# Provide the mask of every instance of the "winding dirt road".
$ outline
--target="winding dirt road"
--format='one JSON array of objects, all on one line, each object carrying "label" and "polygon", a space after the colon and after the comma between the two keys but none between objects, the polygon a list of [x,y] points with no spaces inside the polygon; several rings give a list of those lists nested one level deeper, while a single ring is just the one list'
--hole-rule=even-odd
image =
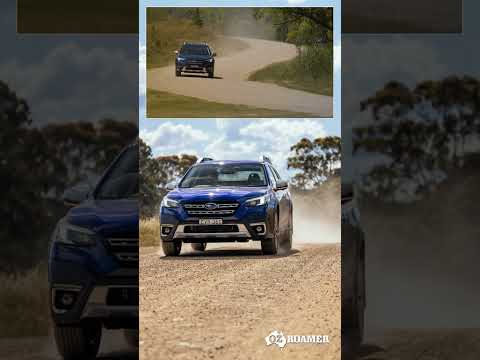
[{"label": "winding dirt road", "polygon": [[176,78],[174,71],[174,65],[148,70],[147,75],[147,87],[154,90],[164,91],[175,94],[189,96],[211,101],[230,104],[245,105],[269,109],[305,113],[320,117],[331,117],[333,113],[333,102],[332,97],[281,87],[277,85],[251,81],[247,81],[248,76],[253,72],[273,63],[291,60],[297,55],[295,45],[279,42],[245,38],[238,38],[248,44],[248,48],[228,56],[220,56],[216,58],[214,79],[209,79],[202,75],[193,74]]},{"label": "winding dirt road", "polygon": [[[140,359],[147,360],[166,359],[340,359],[340,244],[310,245],[298,246],[287,255],[273,257],[260,255],[258,243],[218,245],[209,244],[205,253],[191,251],[189,245],[185,246],[179,258],[164,258],[157,248],[140,248]],[[274,345],[266,346],[264,338],[274,330],[282,331],[284,335],[329,335],[329,343],[317,344],[288,344],[282,349]]]}]

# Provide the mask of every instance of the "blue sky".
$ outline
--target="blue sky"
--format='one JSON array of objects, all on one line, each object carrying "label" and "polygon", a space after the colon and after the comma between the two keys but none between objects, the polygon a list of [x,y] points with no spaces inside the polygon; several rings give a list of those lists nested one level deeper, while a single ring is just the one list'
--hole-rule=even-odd
[{"label": "blue sky", "polygon": [[[278,1],[197,1],[184,0],[180,1],[140,1],[140,32],[139,36],[140,46],[140,136],[150,144],[155,155],[188,153],[200,156],[211,156],[224,159],[257,159],[259,155],[264,154],[270,156],[278,170],[285,176],[292,174],[286,168],[286,160],[290,151],[290,147],[304,137],[313,139],[320,136],[333,135],[340,136],[341,132],[340,113],[340,55],[340,13],[339,1],[316,1],[300,0]],[[334,111],[334,118],[328,119],[146,119],[145,111],[145,8],[149,6],[161,6],[167,7],[184,6],[231,6],[260,6],[264,7],[287,6],[334,6],[335,42]]]}]

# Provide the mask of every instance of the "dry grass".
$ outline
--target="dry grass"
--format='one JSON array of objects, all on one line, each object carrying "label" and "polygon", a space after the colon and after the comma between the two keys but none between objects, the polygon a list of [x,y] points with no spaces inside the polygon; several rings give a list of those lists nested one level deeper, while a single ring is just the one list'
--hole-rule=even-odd
[{"label": "dry grass", "polygon": [[160,226],[158,217],[154,217],[149,219],[140,221],[140,243],[139,241],[140,246],[160,246]]},{"label": "dry grass", "polygon": [[174,51],[179,49],[184,41],[189,41],[208,42],[218,56],[222,56],[245,49],[249,46],[246,43],[237,39],[229,39],[225,41],[223,36],[219,36],[218,32],[205,26],[201,28],[195,25],[191,21],[175,19],[175,20],[156,21],[147,24],[147,68],[166,66],[174,61]]},{"label": "dry grass", "polygon": [[24,275],[14,276],[0,275],[0,283],[2,284],[0,292],[0,326],[0,337],[47,336],[50,326],[48,280],[47,271],[45,266],[39,266]]},{"label": "dry grass", "polygon": [[258,118],[276,117],[289,118],[302,118],[310,116],[310,114],[260,108],[252,107],[245,105],[227,104],[204,100],[187,96],[172,94],[171,93],[147,89],[147,117],[152,118],[188,118],[197,117],[224,118],[229,117],[237,118],[241,117]]}]

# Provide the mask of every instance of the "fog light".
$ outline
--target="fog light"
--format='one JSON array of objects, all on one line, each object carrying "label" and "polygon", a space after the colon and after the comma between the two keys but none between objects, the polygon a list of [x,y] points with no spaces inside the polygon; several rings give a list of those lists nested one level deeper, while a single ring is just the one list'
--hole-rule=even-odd
[{"label": "fog light", "polygon": [[75,301],[76,303],[78,293],[77,291],[63,290],[56,290],[55,293],[54,305],[56,309],[63,310],[70,310],[74,307]]},{"label": "fog light", "polygon": [[70,306],[74,303],[74,299],[75,299],[74,295],[70,293],[64,293],[61,298],[60,300],[62,304],[66,306]]},{"label": "fog light", "polygon": [[162,234],[165,235],[169,235],[172,231],[172,227],[170,226],[162,226]]},{"label": "fog light", "polygon": [[263,226],[257,226],[256,229],[257,233],[259,233],[263,232]]}]

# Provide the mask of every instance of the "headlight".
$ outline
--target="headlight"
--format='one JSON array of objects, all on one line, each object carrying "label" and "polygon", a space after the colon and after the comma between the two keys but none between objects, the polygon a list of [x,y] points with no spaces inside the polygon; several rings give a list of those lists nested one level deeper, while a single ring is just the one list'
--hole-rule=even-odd
[{"label": "headlight", "polygon": [[265,195],[263,196],[247,200],[244,204],[248,207],[254,207],[263,205],[267,203],[267,195]]},{"label": "headlight", "polygon": [[96,241],[97,235],[96,233],[86,228],[81,227],[70,224],[63,218],[58,224],[54,234],[54,241],[65,244],[74,245],[85,246],[89,246],[94,245]]},{"label": "headlight", "polygon": [[179,57],[176,59],[181,62],[187,60],[185,58]]},{"label": "headlight", "polygon": [[207,60],[211,63],[213,62],[213,58],[209,58],[211,59]]},{"label": "headlight", "polygon": [[175,200],[170,199],[166,196],[165,196],[162,201],[161,206],[163,206],[167,208],[175,208],[179,207],[179,202]]}]

